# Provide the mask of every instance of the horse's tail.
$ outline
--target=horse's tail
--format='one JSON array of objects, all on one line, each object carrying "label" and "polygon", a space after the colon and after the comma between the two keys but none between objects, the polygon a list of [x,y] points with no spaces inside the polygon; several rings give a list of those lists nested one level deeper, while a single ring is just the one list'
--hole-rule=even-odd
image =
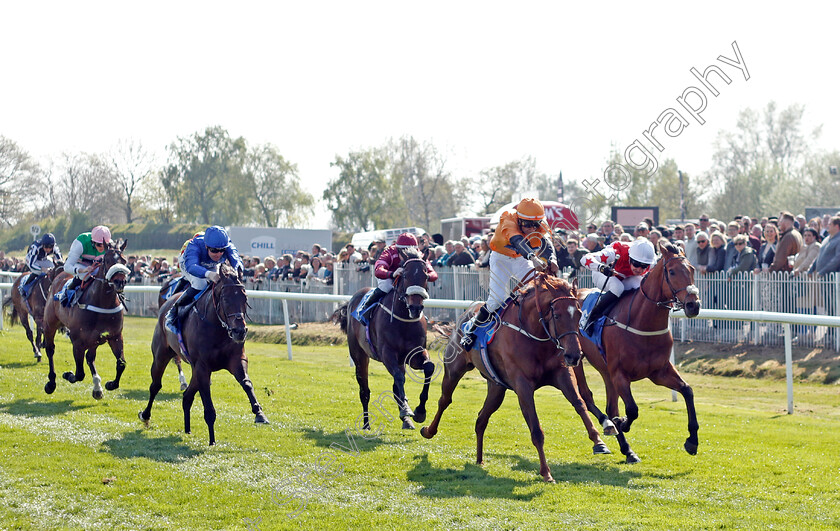
[{"label": "horse's tail", "polygon": [[14,325],[16,321],[20,319],[16,308],[12,301],[12,295],[8,295],[10,296],[5,297],[2,304],[3,308],[7,306],[11,306],[10,321],[10,325]]},{"label": "horse's tail", "polygon": [[348,310],[349,302],[339,307],[332,315],[330,319],[333,323],[335,323],[339,325],[342,332],[347,333],[347,322]]}]

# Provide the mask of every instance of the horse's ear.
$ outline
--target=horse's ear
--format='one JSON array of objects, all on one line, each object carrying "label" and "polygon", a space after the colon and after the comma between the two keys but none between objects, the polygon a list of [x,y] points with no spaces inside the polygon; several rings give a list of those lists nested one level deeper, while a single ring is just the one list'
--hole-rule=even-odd
[{"label": "horse's ear", "polygon": [[577,277],[575,277],[572,282],[571,285],[571,292],[573,296],[576,296],[577,292],[577,288],[578,286],[577,281]]},{"label": "horse's ear", "polygon": [[127,245],[127,239],[123,240],[122,239],[122,244],[117,246],[122,253],[124,251]]}]

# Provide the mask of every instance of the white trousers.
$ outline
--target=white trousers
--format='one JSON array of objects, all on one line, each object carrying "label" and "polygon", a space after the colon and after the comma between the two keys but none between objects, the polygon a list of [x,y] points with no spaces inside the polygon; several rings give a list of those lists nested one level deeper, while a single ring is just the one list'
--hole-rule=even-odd
[{"label": "white trousers", "polygon": [[596,288],[603,291],[609,291],[619,297],[626,289],[635,289],[640,287],[642,278],[641,276],[633,276],[623,280],[621,280],[613,276],[608,277],[599,271],[592,271],[592,278]]},{"label": "white trousers", "polygon": [[384,279],[377,279],[378,282],[377,285],[380,290],[387,293],[393,290],[394,286],[393,279],[391,278]]},{"label": "white trousers", "polygon": [[54,263],[48,259],[44,259],[40,260],[37,260],[32,263],[29,269],[34,272],[45,272],[49,269],[54,267]]},{"label": "white trousers", "polygon": [[511,278],[521,281],[533,268],[531,262],[520,256],[512,258],[497,252],[492,252],[490,256],[490,293],[486,305],[487,309],[492,312],[498,309],[510,295]]},{"label": "white trousers", "polygon": [[[189,273],[183,263],[183,262],[180,263],[182,272],[184,278],[188,280],[191,286],[192,287],[197,290],[202,290],[206,287],[208,282],[206,278],[202,277],[198,277],[193,275]],[[213,270],[218,271],[218,266]]]}]

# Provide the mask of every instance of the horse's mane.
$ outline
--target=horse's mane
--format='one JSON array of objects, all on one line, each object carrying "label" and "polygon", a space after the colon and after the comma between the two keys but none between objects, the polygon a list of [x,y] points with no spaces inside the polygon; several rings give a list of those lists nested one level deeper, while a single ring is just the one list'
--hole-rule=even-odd
[{"label": "horse's mane", "polygon": [[405,247],[407,248],[400,249],[401,253],[408,259],[422,259],[423,257],[418,248],[414,247]]},{"label": "horse's mane", "polygon": [[528,295],[533,291],[536,290],[538,286],[543,285],[543,287],[553,291],[560,291],[562,296],[567,296],[571,294],[572,286],[567,280],[546,274],[537,274],[533,280],[519,290],[519,294],[522,298]]},{"label": "horse's mane", "polygon": [[670,253],[676,255],[681,255],[680,250],[672,243],[668,242],[666,243],[660,243],[660,247],[664,249]]},{"label": "horse's mane", "polygon": [[224,277],[230,277],[238,280],[238,275],[236,270],[228,264],[225,263],[220,266],[219,270],[219,274]]}]

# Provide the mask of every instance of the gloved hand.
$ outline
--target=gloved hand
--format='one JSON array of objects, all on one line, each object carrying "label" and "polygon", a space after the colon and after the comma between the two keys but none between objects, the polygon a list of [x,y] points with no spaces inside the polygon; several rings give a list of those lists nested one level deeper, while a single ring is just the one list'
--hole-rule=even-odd
[{"label": "gloved hand", "polygon": [[392,277],[395,278],[403,274],[402,273],[404,272],[404,268],[400,267],[399,267],[392,273]]},{"label": "gloved hand", "polygon": [[614,270],[609,266],[605,264],[600,264],[598,267],[599,272],[600,272],[606,276],[610,276],[614,275]]},{"label": "gloved hand", "polygon": [[212,282],[218,282],[220,279],[220,274],[214,271],[209,271],[205,274],[205,278],[206,278]]},{"label": "gloved hand", "polygon": [[533,253],[528,254],[528,259],[532,262],[534,266],[538,271],[542,272],[546,270],[548,266],[548,262],[544,259],[540,257]]}]

